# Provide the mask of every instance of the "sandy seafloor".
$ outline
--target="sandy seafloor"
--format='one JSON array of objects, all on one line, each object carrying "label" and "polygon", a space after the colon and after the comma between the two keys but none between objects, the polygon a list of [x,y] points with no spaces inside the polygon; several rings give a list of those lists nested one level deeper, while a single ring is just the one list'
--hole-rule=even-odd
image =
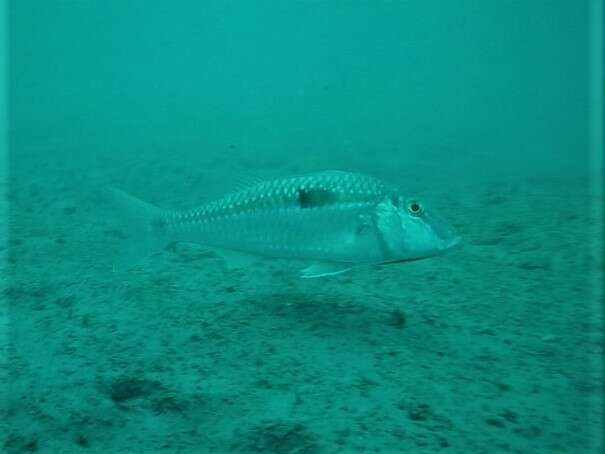
[{"label": "sandy seafloor", "polygon": [[[302,165],[299,160],[251,158],[233,162],[227,148],[188,159],[172,159],[166,150],[129,155],[129,161],[109,162],[107,155],[58,153],[24,152],[12,161],[9,197],[10,219],[8,278],[2,293],[9,304],[2,389],[7,390],[1,415],[3,452],[100,453],[209,452],[273,453],[442,452],[590,453],[602,448],[602,312],[592,277],[603,272],[603,263],[589,238],[592,202],[582,178],[503,174],[485,181],[435,178],[440,174],[416,167],[401,175],[387,162],[356,159],[354,154],[311,158]],[[387,180],[421,189],[465,237],[462,245],[447,255],[413,263],[354,270],[348,274],[320,280],[301,280],[297,276],[298,265],[275,260],[240,270],[229,270],[220,258],[189,245],[173,245],[135,271],[112,273],[111,262],[123,240],[112,211],[97,190],[111,184],[165,207],[183,208],[227,189],[234,174],[249,170],[265,178],[312,170],[343,167],[343,163]]]}]

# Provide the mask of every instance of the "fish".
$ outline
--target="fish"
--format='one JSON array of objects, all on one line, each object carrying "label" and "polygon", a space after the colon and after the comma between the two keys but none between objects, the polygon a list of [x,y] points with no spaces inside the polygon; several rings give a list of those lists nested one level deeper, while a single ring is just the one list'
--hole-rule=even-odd
[{"label": "fish", "polygon": [[306,264],[299,274],[304,278],[315,278],[336,275],[360,266],[399,263],[432,257],[443,253],[459,243],[460,237],[445,219],[420,199],[407,196],[398,187],[368,175],[340,170],[329,170],[269,180],[259,180],[195,208],[177,211],[163,209],[134,197],[119,189],[109,189],[113,199],[121,209],[121,217],[134,233],[117,262],[116,269],[128,269],[148,256],[161,251],[169,244],[176,242],[195,243],[222,256],[235,267],[244,267],[261,258],[296,260]]}]

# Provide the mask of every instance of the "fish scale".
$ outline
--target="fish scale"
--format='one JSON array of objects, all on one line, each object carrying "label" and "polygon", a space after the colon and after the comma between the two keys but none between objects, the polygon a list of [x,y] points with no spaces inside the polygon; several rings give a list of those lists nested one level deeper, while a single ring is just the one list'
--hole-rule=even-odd
[{"label": "fish scale", "polygon": [[[293,177],[259,183],[197,208],[180,212],[167,212],[165,216],[171,234],[176,240],[200,243],[213,247],[241,250],[274,257],[287,253],[294,258],[323,258],[326,254],[330,255],[336,239],[350,233],[359,221],[359,215],[383,197],[394,191],[378,180],[364,175],[333,171],[318,174]],[[306,195],[309,200],[303,208],[300,202]]]}]

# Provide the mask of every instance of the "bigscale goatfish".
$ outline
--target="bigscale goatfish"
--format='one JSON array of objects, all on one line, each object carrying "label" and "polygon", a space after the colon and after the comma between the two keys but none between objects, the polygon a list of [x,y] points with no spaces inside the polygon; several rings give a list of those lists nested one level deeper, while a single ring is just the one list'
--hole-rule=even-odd
[{"label": "bigscale goatfish", "polygon": [[247,263],[251,257],[281,258],[305,261],[307,265],[301,272],[301,277],[310,278],[339,274],[359,265],[395,263],[421,259],[441,254],[459,242],[459,237],[448,223],[420,200],[407,197],[396,188],[366,175],[341,171],[325,171],[309,174],[258,182],[194,209],[179,211],[164,210],[135,198],[117,189],[112,190],[114,198],[123,209],[124,217],[135,232],[127,252],[121,259],[121,267],[132,264],[137,260],[160,250],[174,241],[197,243],[240,265]]}]

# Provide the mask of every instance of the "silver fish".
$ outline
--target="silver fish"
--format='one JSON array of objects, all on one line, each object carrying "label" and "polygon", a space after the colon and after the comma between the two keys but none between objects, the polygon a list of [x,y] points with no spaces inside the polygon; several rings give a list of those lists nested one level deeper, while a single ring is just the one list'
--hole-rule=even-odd
[{"label": "silver fish", "polygon": [[167,244],[175,241],[196,243],[243,264],[249,256],[303,260],[312,264],[302,270],[301,276],[307,278],[338,274],[360,265],[393,263],[420,259],[440,254],[459,242],[459,237],[447,222],[418,199],[407,198],[396,188],[369,176],[341,171],[325,171],[269,181],[261,181],[194,209],[179,211],[164,210],[139,200],[117,189],[112,190],[115,198],[123,208],[136,234],[136,240],[122,259],[122,264],[129,265],[138,259],[160,250]]}]

